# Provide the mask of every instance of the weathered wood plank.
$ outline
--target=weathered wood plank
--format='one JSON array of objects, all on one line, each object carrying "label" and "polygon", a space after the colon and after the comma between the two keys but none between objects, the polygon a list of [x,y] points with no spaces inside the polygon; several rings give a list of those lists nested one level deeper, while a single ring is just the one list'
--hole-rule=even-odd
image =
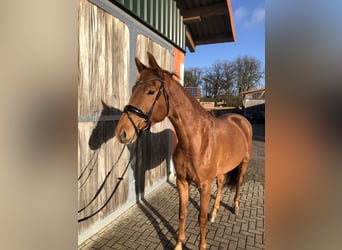
[{"label": "weathered wood plank", "polygon": [[[86,221],[79,223],[79,233],[83,232],[115,211],[127,202],[130,189],[129,185],[136,185],[137,195],[144,192],[164,178],[167,173],[166,168],[169,161],[169,139],[168,120],[151,127],[151,133],[143,135],[142,140],[138,143],[138,147],[135,151],[136,144],[125,150],[116,165],[123,146],[114,137],[114,128],[123,107],[128,103],[130,91],[129,74],[131,69],[129,41],[130,36],[128,28],[124,23],[86,0],[79,0],[79,74],[78,97],[78,159],[79,187],[79,196],[78,205],[80,209],[87,205],[94,196],[114,164],[113,171],[108,179],[101,192],[92,204],[83,211],[78,214],[79,219],[84,217],[94,212],[104,204],[116,186],[119,178],[126,168],[131,156],[135,156],[131,166],[133,168],[135,181],[128,179],[128,173],[107,206],[96,215]],[[147,51],[153,53],[159,64],[167,70],[171,70],[171,56],[169,51],[147,37],[138,34],[136,55],[147,65]]]},{"label": "weathered wood plank", "polygon": [[[79,0],[79,74],[78,97],[78,113],[79,117],[78,130],[78,149],[79,197],[78,204],[80,209],[86,206],[91,200],[104,182],[107,175],[112,168],[114,168],[96,199],[83,211],[78,214],[79,219],[89,215],[97,210],[105,203],[117,184],[119,176],[124,172],[130,157],[130,152],[126,149],[115,166],[115,164],[123,147],[114,137],[115,123],[123,107],[128,101],[129,85],[128,80],[129,68],[129,33],[127,25],[86,0]],[[106,217],[127,201],[129,180],[125,178],[106,207],[93,217],[79,224],[79,234],[96,222]],[[81,119],[87,117],[86,121]]]},{"label": "weathered wood plank", "polygon": [[78,110],[79,116],[90,116],[97,115],[101,108],[101,100],[113,107],[121,109],[128,101],[129,85],[124,83],[128,83],[129,47],[129,32],[127,26],[121,21],[85,0],[80,0],[79,17],[80,21],[79,36],[79,57],[80,79],[78,88],[79,92],[78,103]]}]

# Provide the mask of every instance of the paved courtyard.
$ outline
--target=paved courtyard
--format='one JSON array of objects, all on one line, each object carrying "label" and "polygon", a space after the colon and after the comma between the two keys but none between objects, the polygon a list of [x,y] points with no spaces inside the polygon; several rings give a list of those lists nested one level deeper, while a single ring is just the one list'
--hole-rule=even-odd
[{"label": "paved courtyard", "polygon": [[[88,239],[79,246],[80,249],[173,249],[176,243],[178,228],[178,194],[174,179],[172,179],[153,192],[146,196],[142,202],[132,207],[108,225],[95,235]],[[222,196],[220,209],[215,222],[213,223],[208,222],[207,232],[206,236],[207,242],[207,249],[265,249],[264,217],[264,187],[263,183],[247,179],[241,188],[240,211],[237,216],[231,212],[233,203],[234,193],[225,188]],[[199,239],[199,227],[198,223],[199,205],[199,193],[195,186],[191,185],[186,228],[186,238],[184,243],[183,249],[198,249]],[[216,190],[215,182],[213,182],[212,195],[210,209],[212,207]]]}]

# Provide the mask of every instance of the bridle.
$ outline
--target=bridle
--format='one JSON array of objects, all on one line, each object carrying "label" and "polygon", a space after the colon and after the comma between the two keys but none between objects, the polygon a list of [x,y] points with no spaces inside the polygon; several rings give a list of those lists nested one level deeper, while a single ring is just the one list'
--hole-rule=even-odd
[{"label": "bridle", "polygon": [[[146,114],[138,108],[132,105],[126,105],[124,108],[123,113],[125,113],[132,124],[135,130],[138,135],[143,131],[149,130],[151,126],[151,121],[150,119],[155,105],[157,101],[160,97],[162,92],[163,94],[166,102],[167,108],[167,116],[169,112],[169,102],[168,95],[165,89],[164,84],[164,79],[156,77],[157,78],[152,78],[147,80],[141,81],[136,83],[136,85],[140,85],[151,81],[159,81],[161,84],[159,88],[158,92],[150,108]],[[131,113],[141,118],[145,120],[143,121],[146,122],[146,126],[143,128],[138,128],[136,124],[134,122],[130,114]]]}]

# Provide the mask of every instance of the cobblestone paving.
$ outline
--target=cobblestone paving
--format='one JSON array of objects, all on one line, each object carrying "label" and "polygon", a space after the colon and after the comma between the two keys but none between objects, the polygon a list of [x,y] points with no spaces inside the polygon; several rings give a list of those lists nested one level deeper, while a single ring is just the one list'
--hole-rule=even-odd
[{"label": "cobblestone paving", "polygon": [[[96,234],[88,239],[79,246],[79,249],[171,249],[175,246],[177,237],[178,227],[178,194],[174,179],[162,185],[162,186],[155,191],[151,193],[139,204],[135,205],[128,210]],[[232,213],[233,198],[235,193],[225,188],[222,195],[220,208],[215,223],[208,222],[206,237],[207,241],[207,249],[265,249],[265,244],[264,223],[265,219],[264,212],[264,187],[262,183],[250,180],[243,184],[241,191],[240,206],[239,216]],[[182,249],[198,249],[199,241],[199,227],[198,223],[199,205],[199,193],[195,186],[191,185],[186,228],[186,238]],[[213,181],[212,196],[209,209],[211,209],[214,202],[214,196],[216,191],[216,187]]]}]

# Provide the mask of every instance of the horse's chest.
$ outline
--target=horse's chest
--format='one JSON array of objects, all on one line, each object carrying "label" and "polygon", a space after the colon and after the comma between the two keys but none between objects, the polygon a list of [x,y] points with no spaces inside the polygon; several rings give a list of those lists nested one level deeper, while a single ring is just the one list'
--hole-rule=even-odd
[{"label": "horse's chest", "polygon": [[[213,170],[209,159],[204,159],[203,155],[193,155],[187,159],[188,164],[186,164],[186,170],[188,178],[190,179],[197,184],[199,184],[203,179],[207,179],[211,175],[210,171],[211,169]],[[215,172],[214,170],[213,173]]]}]

